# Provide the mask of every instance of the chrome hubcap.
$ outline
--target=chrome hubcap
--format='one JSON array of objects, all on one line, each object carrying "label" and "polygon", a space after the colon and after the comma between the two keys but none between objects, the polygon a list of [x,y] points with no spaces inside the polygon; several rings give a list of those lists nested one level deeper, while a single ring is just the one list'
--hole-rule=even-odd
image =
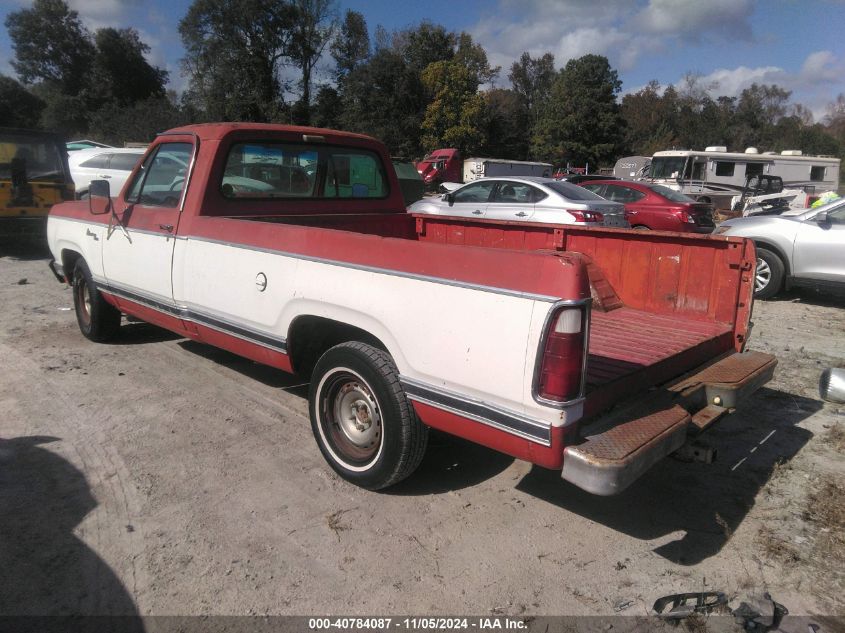
[{"label": "chrome hubcap", "polygon": [[381,419],[377,403],[367,386],[357,381],[349,381],[340,386],[334,399],[333,414],[333,419],[347,440],[356,447],[367,449],[378,445],[381,432]]},{"label": "chrome hubcap", "polygon": [[84,308],[86,315],[90,315],[91,309],[91,301],[90,292],[86,283],[83,287],[83,300]]},{"label": "chrome hubcap", "polygon": [[772,272],[770,266],[761,258],[757,258],[757,264],[755,280],[755,290],[759,292],[767,286],[771,280]]}]

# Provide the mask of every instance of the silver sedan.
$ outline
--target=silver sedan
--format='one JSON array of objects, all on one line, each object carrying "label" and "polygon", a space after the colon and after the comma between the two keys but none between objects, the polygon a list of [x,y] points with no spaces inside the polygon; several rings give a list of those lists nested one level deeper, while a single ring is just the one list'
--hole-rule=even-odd
[{"label": "silver sedan", "polygon": [[755,297],[763,299],[773,297],[783,289],[793,286],[808,286],[832,292],[845,293],[845,200],[840,199],[822,207],[787,216],[754,216],[724,221],[717,230],[717,234],[735,235],[752,239],[757,247],[757,264],[755,284]]},{"label": "silver sedan", "polygon": [[609,201],[579,186],[549,178],[535,177],[513,177],[509,178],[488,178],[476,180],[440,197],[423,199],[412,204],[408,209],[414,213],[420,213],[510,221],[628,228],[629,224],[625,218],[623,204]]}]

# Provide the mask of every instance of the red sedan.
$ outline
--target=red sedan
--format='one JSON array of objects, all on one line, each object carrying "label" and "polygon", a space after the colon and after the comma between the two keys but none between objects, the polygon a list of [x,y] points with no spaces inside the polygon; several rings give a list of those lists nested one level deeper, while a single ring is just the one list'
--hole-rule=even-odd
[{"label": "red sedan", "polygon": [[612,180],[600,180],[585,183],[581,186],[609,200],[624,204],[626,217],[632,228],[701,233],[711,233],[715,227],[712,204],[698,202],[687,196],[665,186],[632,181]]}]

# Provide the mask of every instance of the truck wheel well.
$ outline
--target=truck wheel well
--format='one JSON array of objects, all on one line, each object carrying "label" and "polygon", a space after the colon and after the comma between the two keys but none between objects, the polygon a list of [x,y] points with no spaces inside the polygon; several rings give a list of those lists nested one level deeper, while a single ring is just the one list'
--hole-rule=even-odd
[{"label": "truck wheel well", "polygon": [[61,254],[61,261],[65,277],[69,283],[72,279],[73,269],[77,261],[82,258],[81,254],[77,252],[68,250],[63,250]]},{"label": "truck wheel well", "polygon": [[370,333],[358,327],[323,317],[311,316],[301,316],[294,319],[289,328],[287,340],[287,348],[294,370],[299,374],[309,379],[313,369],[319,359],[328,349],[342,343],[355,341],[365,343],[384,351],[388,351],[383,342]]},{"label": "truck wheel well", "polygon": [[768,242],[754,239],[754,243],[756,248],[763,248],[773,252],[781,259],[784,267],[784,273],[787,278],[790,274],[790,267],[788,259],[780,248],[773,244]]}]

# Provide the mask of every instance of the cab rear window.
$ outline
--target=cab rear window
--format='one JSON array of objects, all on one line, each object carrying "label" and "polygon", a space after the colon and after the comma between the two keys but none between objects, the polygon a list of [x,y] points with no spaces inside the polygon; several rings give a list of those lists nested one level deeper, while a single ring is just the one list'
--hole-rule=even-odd
[{"label": "cab rear window", "polygon": [[355,148],[269,142],[246,142],[235,144],[230,148],[220,184],[220,192],[225,198],[238,199],[304,198],[315,199],[334,199],[338,198],[359,199],[385,198],[390,191],[384,168],[378,155],[369,151]]}]

